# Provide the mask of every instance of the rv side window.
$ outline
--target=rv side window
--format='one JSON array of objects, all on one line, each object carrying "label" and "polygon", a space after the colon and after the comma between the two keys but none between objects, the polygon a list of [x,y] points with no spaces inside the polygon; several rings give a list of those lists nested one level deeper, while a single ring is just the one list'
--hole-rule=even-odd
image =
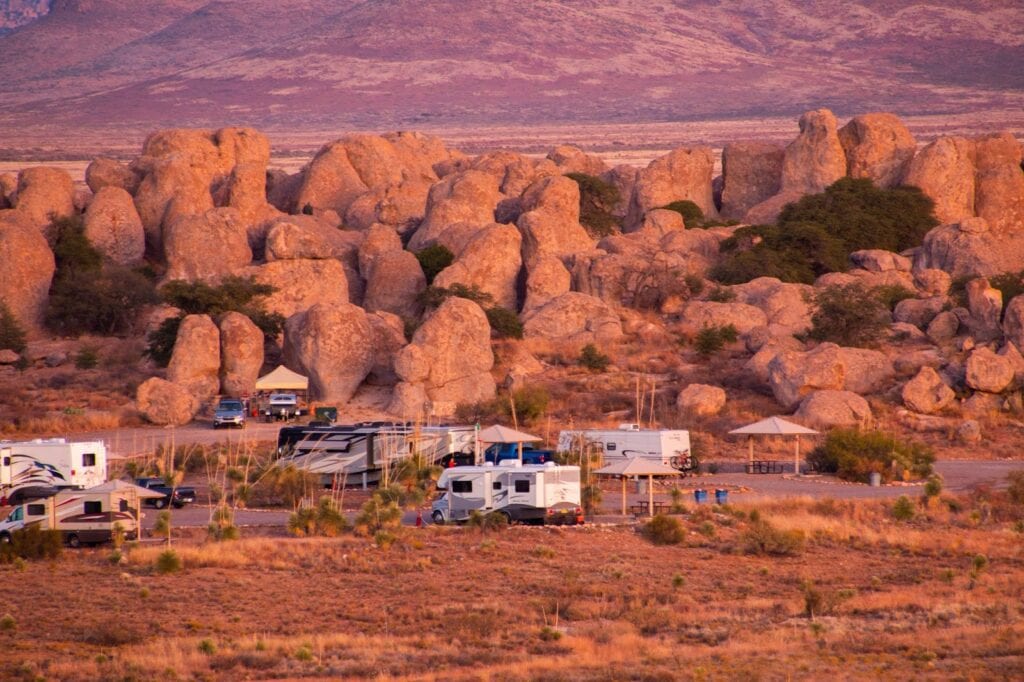
[{"label": "rv side window", "polygon": [[27,516],[41,516],[46,514],[46,509],[44,504],[28,504],[27,507]]},{"label": "rv side window", "polygon": [[472,481],[468,480],[453,480],[452,483],[451,489],[453,493],[472,493]]},{"label": "rv side window", "polygon": [[82,467],[89,467],[96,466],[96,453],[83,453],[82,458]]},{"label": "rv side window", "polygon": [[102,501],[86,501],[84,504],[84,514],[97,514],[102,512]]},{"label": "rv side window", "polygon": [[492,489],[495,490],[500,490],[502,489],[502,485],[500,481],[494,481],[492,485]]},{"label": "rv side window", "polygon": [[616,451],[616,443],[612,442],[608,442],[607,444],[606,442],[606,450],[609,451]]},{"label": "rv side window", "polygon": [[526,493],[530,491],[530,481],[525,479],[515,480],[515,492],[520,493]]},{"label": "rv side window", "polygon": [[119,502],[119,511],[124,512],[129,512],[129,507],[127,499],[121,499]]},{"label": "rv side window", "polygon": [[3,466],[10,466],[11,464],[11,457],[9,456],[4,456],[3,459],[3,463],[2,461]]}]

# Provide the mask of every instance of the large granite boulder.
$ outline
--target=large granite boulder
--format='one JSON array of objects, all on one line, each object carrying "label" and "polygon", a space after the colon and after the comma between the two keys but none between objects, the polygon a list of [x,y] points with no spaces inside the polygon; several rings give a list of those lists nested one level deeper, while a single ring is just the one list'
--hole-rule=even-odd
[{"label": "large granite boulder", "polygon": [[304,312],[300,312],[287,319],[285,329],[284,356],[286,364],[309,377],[311,397],[328,403],[343,404],[348,402],[373,368],[375,359],[374,347],[375,335],[366,313],[359,307],[346,303],[332,305],[317,303]]},{"label": "large granite boulder", "polygon": [[893,364],[884,353],[876,350],[857,348],[839,347],[839,356],[845,368],[844,390],[863,395],[876,393],[886,390],[895,378],[895,369]]},{"label": "large granite boulder", "polygon": [[84,215],[84,231],[91,244],[108,260],[123,265],[136,265],[142,260],[145,249],[145,232],[131,196],[127,191],[115,186],[104,186],[97,192]]},{"label": "large granite boulder", "polygon": [[965,383],[972,389],[989,393],[1000,393],[1008,388],[1015,378],[1015,368],[1011,359],[1004,355],[1000,355],[985,346],[973,350],[967,360],[965,370]]},{"label": "large granite boulder", "polygon": [[916,150],[916,140],[898,117],[889,113],[870,113],[856,116],[837,132],[847,160],[847,173],[850,177],[870,179],[877,187],[890,188],[901,184]]},{"label": "large granite boulder", "polygon": [[554,163],[558,170],[564,174],[573,173],[579,173],[594,176],[600,176],[608,170],[607,164],[599,157],[587,154],[577,147],[570,145],[559,145],[547,153],[546,158]]},{"label": "large granite boulder", "polygon": [[521,255],[522,238],[518,229],[512,225],[494,224],[481,230],[471,239],[452,264],[437,275],[433,283],[437,287],[448,288],[455,284],[478,288],[483,292],[492,296],[494,304],[515,311],[517,307],[517,287],[519,274],[522,266]]},{"label": "large granite boulder", "polygon": [[809,394],[804,398],[795,414],[801,423],[813,428],[823,429],[842,428],[870,428],[873,421],[873,415],[870,407],[866,400],[854,392],[837,390],[820,390]]},{"label": "large granite boulder", "polygon": [[522,197],[522,212],[516,224],[522,233],[523,243],[522,250],[523,260],[528,266],[542,256],[555,256],[563,259],[578,253],[588,251],[593,248],[594,242],[580,223],[580,192],[577,182],[562,176],[555,176],[542,179],[529,186]]},{"label": "large granite boulder", "polygon": [[[439,236],[451,225],[462,223],[481,226],[488,225],[494,221],[494,211],[502,197],[497,179],[493,175],[477,170],[465,170],[445,177],[431,188],[428,197],[423,220],[407,246],[410,250],[418,251],[436,242]],[[571,180],[565,180],[575,185]]]},{"label": "large granite boulder", "polygon": [[744,303],[731,302],[692,301],[685,306],[682,315],[683,321],[681,325],[683,330],[695,333],[706,327],[720,327],[731,325],[742,335],[758,327],[767,326],[768,318],[761,309]]},{"label": "large granite boulder", "polygon": [[68,172],[62,169],[49,167],[30,167],[19,172],[17,190],[14,196],[14,207],[39,229],[47,228],[53,217],[66,217],[74,214],[74,183]]},{"label": "large granite boulder", "polygon": [[681,413],[690,416],[713,416],[719,414],[725,406],[727,397],[725,391],[720,387],[702,384],[689,384],[677,395],[676,406]]},{"label": "large granite boulder", "polygon": [[993,276],[1001,273],[1018,271],[1024,259],[1024,233],[1000,233],[990,230],[987,220],[977,217],[962,218],[957,224],[942,225],[933,229],[926,234],[921,248],[917,250],[914,261],[916,269],[934,268],[944,270],[955,278],[971,276]]},{"label": "large granite boulder", "polygon": [[164,232],[164,249],[168,266],[164,280],[212,281],[237,272],[249,265],[252,259],[246,227],[235,209],[227,208],[216,208],[199,215],[183,215],[169,224]]},{"label": "large granite boulder", "polygon": [[901,394],[904,404],[910,409],[923,414],[930,414],[945,408],[952,404],[955,398],[955,393],[945,383],[937,372],[932,367],[924,366],[918,372],[916,376],[905,384]]},{"label": "large granite boulder", "polygon": [[366,285],[363,303],[366,310],[370,312],[378,311],[387,312],[409,319],[416,319],[422,311],[420,296],[426,288],[426,278],[417,258],[408,251],[399,249],[385,251],[376,256],[368,265],[364,273]]},{"label": "large granite boulder", "polygon": [[46,239],[29,217],[17,211],[5,210],[0,212],[0,272],[0,299],[27,330],[38,330],[42,325],[49,293],[55,269],[55,259]]},{"label": "large granite boulder", "polygon": [[217,395],[220,385],[220,332],[217,326],[208,315],[187,315],[180,324],[174,347],[167,371],[167,379],[171,382],[183,387],[202,405]]},{"label": "large granite boulder", "polygon": [[149,422],[159,425],[181,426],[190,423],[200,409],[200,403],[186,387],[153,376],[139,386],[136,393],[136,407]]},{"label": "large granite boulder", "polygon": [[148,251],[155,256],[163,256],[163,229],[178,217],[186,215],[202,215],[214,207],[210,186],[209,172],[191,165],[184,155],[175,154],[170,156],[151,159],[147,165],[147,173],[135,193],[134,201],[145,231]]},{"label": "large granite boulder", "polygon": [[130,167],[113,159],[100,157],[93,160],[85,170],[85,181],[89,188],[94,194],[98,194],[104,187],[115,187],[123,190],[133,196],[141,180],[141,176]]},{"label": "large granite boulder", "polygon": [[367,319],[373,331],[373,340],[372,347],[374,354],[373,365],[366,379],[366,383],[373,385],[392,386],[397,383],[398,378],[394,370],[394,362],[398,353],[407,343],[402,319],[395,315],[390,313],[378,311],[367,315]]},{"label": "large granite boulder", "polygon": [[745,141],[725,144],[722,154],[722,170],[724,181],[722,197],[722,216],[727,219],[741,220],[751,208],[776,195],[781,189],[782,170],[785,151],[784,147],[776,143]]},{"label": "large granite boulder", "polygon": [[904,184],[918,187],[935,202],[935,215],[941,223],[956,223],[961,220],[975,215],[975,173],[974,168],[975,146],[972,141],[959,137],[940,137],[920,150],[911,161],[904,179]]},{"label": "large granite boulder", "polygon": [[599,298],[576,292],[569,292],[551,300],[545,304],[530,311],[524,318],[524,336],[528,338],[543,338],[584,344],[589,343],[603,343],[617,340],[623,336],[621,320],[613,308]]},{"label": "large granite boulder", "polygon": [[1015,345],[1017,349],[1024,349],[1024,294],[1011,299],[1007,304],[1002,323],[1002,328],[1006,341],[1010,342]]},{"label": "large granite boulder", "polygon": [[286,319],[319,303],[334,307],[350,303],[346,270],[337,259],[295,259],[270,262],[263,265],[246,267],[240,274],[254,277],[256,281],[275,287],[276,291],[264,299],[267,311],[280,313]]},{"label": "large granite boulder", "polygon": [[264,360],[264,334],[246,315],[233,311],[225,314],[219,322],[221,349],[221,364],[220,369],[221,393],[228,396],[237,397],[254,393],[255,384]]},{"label": "large granite boulder", "polygon": [[415,332],[412,342],[398,353],[394,362],[395,371],[401,381],[396,387],[389,412],[405,418],[415,418],[425,415],[452,415],[459,404],[477,402],[493,398],[497,387],[490,373],[494,363],[490,342],[490,329],[485,313],[477,304],[465,299],[452,297],[448,299],[431,314]]},{"label": "large granite boulder", "polygon": [[846,382],[846,370],[840,347],[830,343],[824,343],[807,352],[791,351],[784,351],[775,356],[768,364],[768,373],[769,385],[777,401],[785,408],[794,409],[805,396],[815,391],[824,389],[843,390]]},{"label": "large granite boulder", "polygon": [[540,307],[552,300],[570,291],[571,287],[571,274],[559,258],[552,255],[543,254],[536,258],[527,268],[526,291],[526,296],[523,308],[524,313]]},{"label": "large granite boulder", "polygon": [[652,161],[646,168],[641,170],[634,188],[630,209],[626,221],[626,225],[639,225],[647,211],[663,207],[676,201],[689,200],[696,204],[708,219],[718,216],[712,191],[712,178],[714,167],[714,155],[709,147],[686,148],[682,147]]},{"label": "large granite boulder", "polygon": [[1024,232],[1024,173],[1021,166],[1022,148],[1012,134],[1004,132],[975,138],[975,214],[986,220],[993,232]]}]

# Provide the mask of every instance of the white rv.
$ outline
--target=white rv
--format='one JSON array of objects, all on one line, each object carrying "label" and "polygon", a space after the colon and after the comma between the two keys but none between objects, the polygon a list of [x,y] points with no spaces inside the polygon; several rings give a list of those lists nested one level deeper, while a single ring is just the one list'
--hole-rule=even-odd
[{"label": "white rv", "polygon": [[437,482],[438,489],[444,492],[432,504],[432,517],[435,523],[466,521],[474,510],[481,513],[500,512],[510,523],[518,521],[537,523],[572,524],[582,523],[580,469],[576,466],[557,465],[552,462],[527,466],[516,460],[503,460],[497,465],[488,463],[478,466],[456,466],[445,469]]},{"label": "white rv", "polygon": [[691,452],[689,432],[685,430],[642,429],[636,424],[621,424],[618,429],[610,430],[593,429],[561,431],[559,436],[558,450],[564,452],[579,451],[580,447],[599,449],[603,457],[604,464],[610,464],[625,458],[638,457],[649,458],[682,471],[690,471],[696,467]]},{"label": "white rv", "polygon": [[38,439],[26,442],[0,442],[0,502],[26,499],[34,493],[51,492],[55,489],[94,487],[105,482],[107,477],[107,456],[105,444],[100,441],[69,442],[64,439]]},{"label": "white rv", "polygon": [[0,543],[10,542],[14,532],[36,525],[42,530],[60,530],[63,541],[69,546],[76,547],[82,544],[106,542],[112,540],[115,524],[119,524],[127,539],[135,539],[138,535],[142,499],[161,494],[118,481],[114,481],[86,490],[65,490],[49,497],[36,499],[17,505],[0,524]]}]

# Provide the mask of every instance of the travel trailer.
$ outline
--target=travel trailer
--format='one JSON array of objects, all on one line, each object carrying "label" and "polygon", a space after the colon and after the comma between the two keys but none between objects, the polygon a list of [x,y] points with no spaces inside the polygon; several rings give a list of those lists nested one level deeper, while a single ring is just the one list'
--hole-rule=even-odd
[{"label": "travel trailer", "polygon": [[142,500],[158,494],[118,480],[84,490],[65,490],[48,497],[31,500],[17,505],[0,524],[0,543],[10,542],[14,532],[36,525],[42,530],[59,530],[65,544],[72,547],[87,544],[111,541],[117,523],[128,540],[137,538],[141,516],[140,506]]},{"label": "travel trailer", "polygon": [[492,512],[502,513],[509,522],[524,522],[558,524],[582,524],[580,469],[576,466],[558,465],[552,462],[525,465],[516,460],[504,460],[496,464],[488,463],[478,466],[464,466],[445,469],[437,482],[438,489],[444,492],[432,504],[432,518],[435,523],[460,522],[467,520],[474,511],[485,514]]},{"label": "travel trailer", "polygon": [[70,488],[87,488],[105,483],[107,476],[107,455],[104,443],[100,441],[69,442],[64,439],[38,440],[24,442],[0,441],[0,503],[21,501],[33,496],[51,494],[56,490]]},{"label": "travel trailer", "polygon": [[685,430],[668,430],[642,429],[636,424],[621,424],[618,429],[610,430],[591,429],[581,430],[561,431],[559,437],[558,450],[564,452],[579,451],[581,447],[599,450],[605,464],[610,464],[625,458],[636,457],[649,458],[684,472],[696,469],[697,463],[692,455],[689,432]]},{"label": "travel trailer", "polygon": [[278,467],[291,465],[320,475],[324,486],[359,484],[364,488],[373,483],[378,483],[387,467],[412,455],[421,455],[429,464],[439,464],[457,454],[474,454],[476,430],[471,426],[421,426],[375,422],[351,425],[283,427],[278,433]]}]

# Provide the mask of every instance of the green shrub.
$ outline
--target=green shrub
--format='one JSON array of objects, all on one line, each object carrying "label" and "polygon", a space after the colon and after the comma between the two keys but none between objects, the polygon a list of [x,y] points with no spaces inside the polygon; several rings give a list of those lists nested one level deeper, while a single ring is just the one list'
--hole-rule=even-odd
[{"label": "green shrub", "polygon": [[476,510],[472,510],[467,521],[467,526],[478,529],[481,533],[485,533],[489,531],[499,531],[504,529],[509,525],[510,519],[504,514],[500,512],[494,511],[486,513],[482,513]]},{"label": "green shrub", "polygon": [[493,304],[493,296],[481,290],[478,285],[467,286],[460,283],[456,283],[447,288],[434,286],[427,287],[418,297],[418,301],[426,308],[436,308],[451,296],[468,299],[485,308]]},{"label": "green shrub", "polygon": [[690,200],[678,200],[660,208],[678,212],[683,218],[686,228],[700,227],[703,226],[705,217],[701,208],[694,202]]},{"label": "green shrub", "polygon": [[0,350],[5,349],[11,350],[20,354],[27,348],[27,338],[24,330],[5,302],[0,301]]},{"label": "green shrub", "polygon": [[901,495],[894,503],[891,509],[891,514],[893,518],[899,521],[909,521],[914,518],[915,512],[913,502],[905,495]]},{"label": "green shrub", "polygon": [[427,286],[431,285],[437,275],[454,262],[454,255],[446,246],[439,244],[434,244],[423,249],[415,253],[426,278]]},{"label": "green shrub", "polygon": [[924,487],[924,494],[926,498],[934,498],[939,496],[943,489],[943,484],[942,477],[937,474],[929,475]]},{"label": "green shrub", "polygon": [[54,559],[60,556],[63,545],[61,533],[55,530],[41,530],[38,525],[33,525],[11,533],[11,542],[0,545],[0,563],[12,563],[18,560],[31,560]]},{"label": "green shrub", "polygon": [[803,533],[796,530],[784,531],[776,528],[766,521],[759,518],[754,519],[752,514],[751,522],[746,530],[740,535],[740,543],[745,553],[758,555],[781,556],[795,556],[802,552],[805,540]]},{"label": "green shrub", "polygon": [[939,224],[933,213],[934,203],[918,189],[913,187],[878,188],[868,179],[847,178],[836,181],[822,193],[805,196],[798,201],[783,207],[776,224],[784,227],[797,223],[809,223],[820,225],[831,235],[840,240],[846,253],[867,249],[880,249],[897,252],[920,245],[926,233]]},{"label": "green shrub", "polygon": [[724,260],[712,270],[712,278],[727,284],[739,284],[761,276],[776,277],[785,282],[811,283],[823,273],[845,270],[850,252],[865,249],[883,249],[897,252],[920,244],[928,230],[938,224],[932,213],[933,202],[915,188],[877,189],[869,180],[843,178],[821,193],[807,196],[784,208],[774,226],[752,226],[739,229],[721,245]]},{"label": "green shrub", "polygon": [[844,429],[830,431],[824,443],[813,450],[807,459],[821,471],[835,474],[846,480],[867,482],[870,473],[879,473],[883,481],[888,481],[906,471],[918,477],[931,475],[935,456],[931,449],[924,444],[901,441],[894,436],[880,431],[860,431]]},{"label": "green shrub", "polygon": [[169,364],[182,320],[184,319],[184,315],[170,317],[165,320],[147,336],[147,347],[144,354],[160,367],[165,367]]},{"label": "green shrub", "polygon": [[545,387],[537,385],[527,385],[512,392],[512,398],[518,418],[522,420],[536,420],[546,413],[550,400],[550,395]]},{"label": "green shrub", "polygon": [[871,291],[874,297],[887,309],[891,311],[903,300],[915,298],[916,293],[901,285],[896,284],[890,285],[882,285],[874,287]]},{"label": "green shrub", "polygon": [[48,328],[57,334],[75,335],[84,333],[115,334],[129,331],[142,308],[158,300],[151,282],[144,274],[116,264],[104,263],[101,255],[91,244],[85,234],[81,216],[55,219],[51,225],[54,242],[55,269],[44,318]]},{"label": "green shrub", "polygon": [[155,566],[158,573],[166,575],[181,571],[183,567],[182,561],[178,554],[172,549],[167,549],[158,555]]},{"label": "green shrub", "polygon": [[819,290],[814,295],[815,310],[811,318],[812,326],[808,336],[815,340],[833,342],[843,346],[866,347],[876,346],[888,329],[891,322],[891,317],[885,303],[880,300],[875,290],[865,288],[857,284],[829,286]]},{"label": "green shrub", "polygon": [[660,514],[655,516],[643,526],[642,532],[647,539],[656,545],[674,545],[681,544],[685,539],[686,533],[682,523],[676,518]]},{"label": "green shrub", "polygon": [[510,338],[519,339],[523,338],[523,326],[515,312],[499,306],[495,306],[486,309],[485,312],[492,331],[499,338]]},{"label": "green shrub", "polygon": [[180,280],[173,280],[162,286],[159,293],[163,301],[168,305],[178,308],[185,314],[207,314],[214,318],[231,311],[242,313],[247,316],[269,337],[275,337],[281,333],[285,319],[279,314],[266,311],[264,298],[276,292],[276,287],[258,282],[252,277],[229,276],[225,278],[216,286],[201,281],[191,282]]},{"label": "green shrub", "polygon": [[1003,273],[989,278],[989,283],[991,287],[998,290],[1002,293],[1003,309],[1004,313],[1008,304],[1014,297],[1024,294],[1024,270],[1013,273]]},{"label": "green shrub", "polygon": [[198,650],[202,653],[206,655],[213,655],[216,651],[216,646],[214,642],[210,639],[207,638],[200,641],[198,645]]},{"label": "green shrub", "polygon": [[700,355],[707,357],[722,350],[727,344],[734,343],[738,338],[738,331],[734,325],[730,324],[726,325],[715,325],[703,327],[698,333],[694,339],[694,347]]},{"label": "green shrub", "polygon": [[298,510],[290,516],[287,525],[289,532],[298,536],[318,536],[335,537],[349,529],[348,519],[341,512],[335,502],[329,497],[325,496],[320,498],[317,507],[304,507]]},{"label": "green shrub", "polygon": [[393,532],[401,525],[402,509],[389,490],[379,488],[362,507],[355,521],[355,528],[362,534],[373,537],[382,531]]},{"label": "green shrub", "polygon": [[582,349],[578,360],[578,364],[593,372],[599,373],[606,371],[611,362],[610,358],[606,355],[600,352],[593,343],[585,345]]},{"label": "green shrub", "polygon": [[727,303],[735,301],[737,296],[735,291],[729,288],[717,286],[708,293],[707,300],[712,302]]},{"label": "green shrub", "polygon": [[616,186],[597,177],[580,173],[570,173],[566,175],[578,184],[580,192],[580,222],[592,237],[601,238],[615,233],[621,230],[621,222],[612,212],[620,201],[620,193]]},{"label": "green shrub", "polygon": [[98,364],[99,360],[97,350],[91,347],[86,347],[79,350],[75,357],[74,362],[76,369],[85,370],[95,368]]},{"label": "green shrub", "polygon": [[17,626],[15,618],[11,614],[7,613],[0,620],[0,631],[15,631]]}]

